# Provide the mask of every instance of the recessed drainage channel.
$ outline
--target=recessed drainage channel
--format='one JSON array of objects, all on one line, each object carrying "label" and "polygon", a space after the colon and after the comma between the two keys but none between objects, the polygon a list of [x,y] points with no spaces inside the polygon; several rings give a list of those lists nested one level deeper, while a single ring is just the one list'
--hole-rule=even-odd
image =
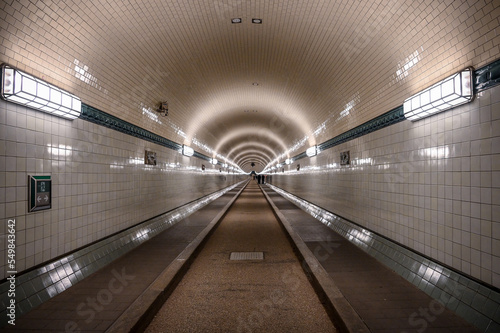
[{"label": "recessed drainage channel", "polygon": [[263,260],[264,258],[264,253],[262,252],[231,252],[230,256],[230,260]]}]

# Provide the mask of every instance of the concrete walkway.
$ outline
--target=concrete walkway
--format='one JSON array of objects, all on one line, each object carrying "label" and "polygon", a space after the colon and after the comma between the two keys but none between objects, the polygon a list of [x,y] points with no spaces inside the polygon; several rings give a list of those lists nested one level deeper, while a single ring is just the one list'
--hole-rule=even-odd
[{"label": "concrete walkway", "polygon": [[[252,181],[236,201],[196,258],[182,280],[158,313],[146,331],[150,333],[157,332],[337,332],[304,272],[281,225],[276,219],[258,185]],[[264,260],[230,260],[231,252],[262,252]]]}]

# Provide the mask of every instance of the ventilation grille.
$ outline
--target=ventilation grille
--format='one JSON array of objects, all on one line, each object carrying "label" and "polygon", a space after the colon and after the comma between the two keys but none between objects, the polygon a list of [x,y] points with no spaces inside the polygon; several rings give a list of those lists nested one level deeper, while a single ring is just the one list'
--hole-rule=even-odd
[{"label": "ventilation grille", "polygon": [[262,252],[231,252],[230,256],[230,260],[263,260],[264,258],[264,253]]}]

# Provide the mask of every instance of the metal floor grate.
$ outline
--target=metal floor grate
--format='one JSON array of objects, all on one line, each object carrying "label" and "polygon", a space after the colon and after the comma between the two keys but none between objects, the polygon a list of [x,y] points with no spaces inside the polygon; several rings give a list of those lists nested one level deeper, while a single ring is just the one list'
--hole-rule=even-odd
[{"label": "metal floor grate", "polygon": [[262,252],[231,252],[230,256],[230,260],[263,260],[264,258],[264,253]]}]

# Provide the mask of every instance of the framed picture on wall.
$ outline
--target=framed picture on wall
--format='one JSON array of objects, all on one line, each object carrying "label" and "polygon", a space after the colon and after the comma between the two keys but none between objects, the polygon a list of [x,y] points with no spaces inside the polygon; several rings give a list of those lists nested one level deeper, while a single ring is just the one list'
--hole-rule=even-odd
[{"label": "framed picture on wall", "polygon": [[350,151],[345,151],[340,153],[340,164],[343,165],[349,165],[350,163]]}]

